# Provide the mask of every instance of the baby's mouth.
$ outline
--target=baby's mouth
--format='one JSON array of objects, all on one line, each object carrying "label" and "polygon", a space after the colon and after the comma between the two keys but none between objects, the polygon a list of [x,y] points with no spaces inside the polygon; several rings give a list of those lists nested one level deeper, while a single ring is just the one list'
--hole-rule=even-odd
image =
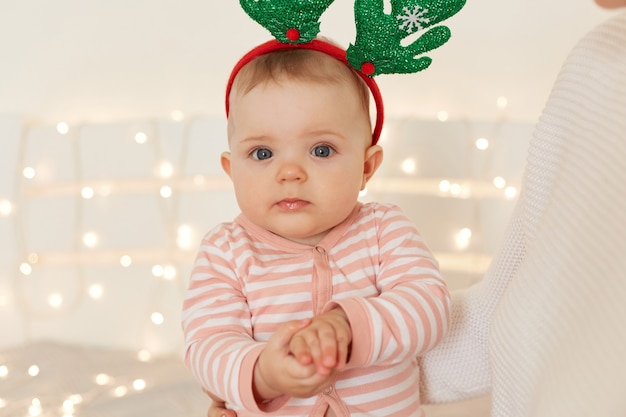
[{"label": "baby's mouth", "polygon": [[277,203],[277,206],[282,209],[289,211],[293,211],[298,210],[310,204],[308,201],[303,200],[295,198],[288,198],[282,200]]}]

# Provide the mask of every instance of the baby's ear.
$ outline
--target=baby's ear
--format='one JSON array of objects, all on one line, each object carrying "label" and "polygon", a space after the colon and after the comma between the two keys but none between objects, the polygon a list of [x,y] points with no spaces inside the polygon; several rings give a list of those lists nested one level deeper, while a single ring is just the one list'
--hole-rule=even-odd
[{"label": "baby's ear", "polygon": [[226,152],[228,151],[222,153],[220,159],[222,168],[226,174],[230,177],[231,177],[231,156],[230,152]]},{"label": "baby's ear", "polygon": [[378,145],[375,145],[370,147],[366,150],[364,162],[363,173],[363,178],[361,188],[362,191],[369,180],[374,174],[377,170],[381,164],[383,159],[383,151],[382,147]]}]

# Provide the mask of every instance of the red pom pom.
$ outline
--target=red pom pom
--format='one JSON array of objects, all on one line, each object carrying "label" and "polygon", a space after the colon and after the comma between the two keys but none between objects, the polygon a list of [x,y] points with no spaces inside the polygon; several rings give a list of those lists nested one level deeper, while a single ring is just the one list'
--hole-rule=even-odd
[{"label": "red pom pom", "polygon": [[287,39],[288,39],[291,41],[296,41],[300,38],[300,34],[298,30],[294,28],[291,28],[287,30],[286,35]]},{"label": "red pom pom", "polygon": [[371,75],[375,72],[375,65],[370,62],[366,62],[362,64],[361,68],[361,72],[366,75],[370,76]]}]

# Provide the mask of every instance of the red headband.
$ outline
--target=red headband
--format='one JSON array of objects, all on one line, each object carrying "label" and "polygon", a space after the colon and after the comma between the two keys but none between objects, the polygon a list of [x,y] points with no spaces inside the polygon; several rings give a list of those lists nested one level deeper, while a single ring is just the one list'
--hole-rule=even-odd
[{"label": "red headband", "polygon": [[376,144],[379,140],[382,129],[384,118],[384,108],[381,94],[377,84],[374,79],[364,73],[353,68],[349,63],[346,57],[346,51],[330,43],[317,39],[307,43],[283,43],[274,39],[257,46],[250,51],[240,59],[234,67],[232,71],[227,84],[225,100],[226,115],[228,118],[229,110],[229,98],[233,82],[236,76],[243,67],[255,58],[274,51],[290,49],[308,49],[322,52],[340,61],[361,77],[369,88],[374,99],[377,111],[376,120],[372,135],[372,145]]}]

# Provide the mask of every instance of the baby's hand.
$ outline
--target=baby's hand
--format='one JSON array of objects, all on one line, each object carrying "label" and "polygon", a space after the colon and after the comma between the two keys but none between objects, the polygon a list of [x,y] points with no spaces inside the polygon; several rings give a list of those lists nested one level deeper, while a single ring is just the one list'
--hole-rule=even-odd
[{"label": "baby's hand", "polygon": [[254,373],[253,387],[256,399],[259,403],[276,398],[282,395],[304,398],[320,393],[330,385],[334,373],[318,374],[313,364],[304,365],[293,356],[289,349],[289,345],[295,334],[305,326],[310,325],[311,320],[295,321],[282,324],[270,338],[260,355],[255,366]]},{"label": "baby's hand", "polygon": [[290,341],[289,348],[294,357],[303,365],[314,364],[317,373],[321,375],[329,375],[334,371],[343,369],[347,363],[352,336],[351,328],[345,313],[341,308],[337,308],[315,317],[310,325],[297,331]]}]

